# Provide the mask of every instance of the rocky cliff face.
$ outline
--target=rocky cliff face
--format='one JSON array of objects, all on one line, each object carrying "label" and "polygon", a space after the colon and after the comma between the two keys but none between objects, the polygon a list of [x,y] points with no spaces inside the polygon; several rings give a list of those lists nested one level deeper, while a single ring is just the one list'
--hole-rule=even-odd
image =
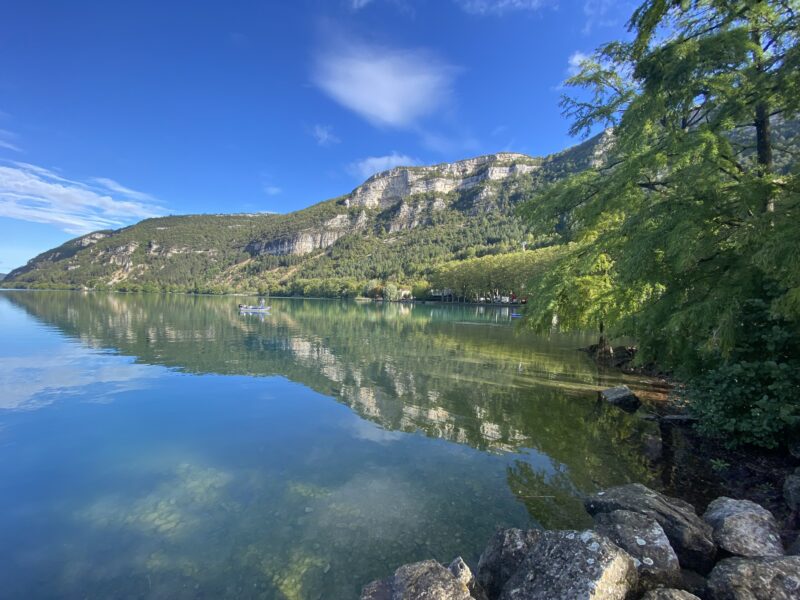
[{"label": "rocky cliff face", "polygon": [[[345,235],[368,228],[371,223],[369,213],[384,212],[386,230],[390,233],[411,229],[428,223],[433,213],[447,207],[441,196],[451,192],[469,190],[487,181],[500,181],[519,175],[531,173],[539,168],[536,159],[523,154],[511,153],[499,153],[456,162],[426,167],[398,167],[376,174],[339,202],[349,209],[363,208],[356,216],[340,214],[320,225],[277,238],[257,240],[247,245],[247,252],[254,256],[267,255],[302,255],[328,248]],[[479,194],[479,199],[483,200],[492,195],[492,191],[485,187]],[[434,196],[423,200],[411,201],[418,195]]]},{"label": "rocky cliff face", "polygon": [[466,190],[474,187],[484,181],[501,180],[516,175],[530,173],[539,168],[536,160],[527,155],[515,153],[498,153],[456,162],[424,167],[399,167],[374,175],[353,191],[345,201],[348,205],[383,210],[390,207],[403,198],[417,194],[445,194],[453,191]]},{"label": "rocky cliff face", "polygon": [[249,244],[246,249],[251,255],[301,255],[326,248],[334,244],[339,238],[350,233],[364,229],[368,223],[367,215],[363,211],[356,216],[341,214],[326,221],[321,226],[300,231],[292,235],[276,239],[270,239],[255,241]]}]

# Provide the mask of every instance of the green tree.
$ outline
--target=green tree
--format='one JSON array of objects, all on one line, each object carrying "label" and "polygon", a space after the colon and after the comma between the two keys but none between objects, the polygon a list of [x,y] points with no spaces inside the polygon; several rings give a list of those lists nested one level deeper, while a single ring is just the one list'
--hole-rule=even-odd
[{"label": "green tree", "polygon": [[[550,186],[542,195],[526,203],[522,210],[537,233],[556,232],[569,249],[555,268],[559,281],[545,275],[533,282],[532,324],[547,327],[556,316],[564,327],[610,326],[613,333],[634,335],[640,342],[642,360],[654,360],[693,376],[733,359],[732,350],[741,344],[743,312],[749,302],[761,299],[795,336],[800,310],[800,262],[789,259],[800,251],[800,237],[797,233],[798,183],[796,163],[797,135],[791,124],[800,107],[800,56],[797,45],[799,4],[793,0],[648,0],[635,11],[630,21],[632,41],[604,44],[567,83],[579,92],[561,101],[566,114],[573,120],[572,133],[587,133],[597,127],[607,127],[595,167]],[[776,145],[775,127],[793,130],[783,145]],[[789,412],[800,414],[797,404]]]}]

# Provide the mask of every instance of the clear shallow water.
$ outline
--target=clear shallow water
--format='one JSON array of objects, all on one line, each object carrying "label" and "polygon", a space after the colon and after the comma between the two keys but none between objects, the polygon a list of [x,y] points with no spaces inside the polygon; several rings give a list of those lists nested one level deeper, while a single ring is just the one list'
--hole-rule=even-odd
[{"label": "clear shallow water", "polygon": [[357,598],[362,584],[390,573],[398,564],[433,557],[445,562],[460,554],[473,564],[496,526],[582,527],[588,523],[579,495],[626,481],[654,482],[638,449],[637,420],[594,403],[595,390],[621,378],[602,374],[577,348],[588,341],[577,337],[546,339],[517,332],[505,309],[364,304],[330,301],[272,299],[272,316],[238,315],[236,298],[0,291],[0,588],[0,598]]}]

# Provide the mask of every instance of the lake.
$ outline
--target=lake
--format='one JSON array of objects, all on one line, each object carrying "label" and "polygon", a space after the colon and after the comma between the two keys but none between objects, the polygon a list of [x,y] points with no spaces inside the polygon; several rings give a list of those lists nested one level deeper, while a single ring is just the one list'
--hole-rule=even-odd
[{"label": "lake", "polygon": [[2,291],[0,301],[0,598],[271,598],[287,600],[357,598],[363,584],[391,573],[399,564],[430,558],[446,562],[461,554],[472,566],[497,526],[576,528],[589,525],[580,495],[632,480],[658,486],[640,450],[640,420],[595,402],[597,389],[616,384],[647,385],[628,376],[600,371],[579,348],[593,341],[583,336],[538,337],[520,329],[507,308],[366,303],[322,300],[271,299],[271,315],[239,315],[236,305],[256,298],[29,291]]}]

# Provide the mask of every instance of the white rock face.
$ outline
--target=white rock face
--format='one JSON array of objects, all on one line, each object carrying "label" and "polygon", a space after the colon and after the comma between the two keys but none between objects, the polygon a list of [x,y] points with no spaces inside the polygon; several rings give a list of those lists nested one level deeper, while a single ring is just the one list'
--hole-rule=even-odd
[{"label": "white rock face", "polygon": [[337,241],[340,237],[364,227],[367,222],[366,214],[362,212],[356,217],[351,217],[345,214],[338,215],[325,222],[321,227],[302,231],[294,235],[278,239],[266,240],[251,244],[248,248],[253,254],[284,255],[300,255],[329,247]]},{"label": "white rock face", "polygon": [[444,194],[452,191],[468,189],[486,180],[501,180],[513,176],[533,172],[539,168],[528,155],[515,153],[499,153],[466,160],[427,167],[399,167],[374,175],[352,192],[348,200],[351,206],[360,206],[373,209],[384,209],[394,204],[399,200],[413,194],[432,193]]}]

